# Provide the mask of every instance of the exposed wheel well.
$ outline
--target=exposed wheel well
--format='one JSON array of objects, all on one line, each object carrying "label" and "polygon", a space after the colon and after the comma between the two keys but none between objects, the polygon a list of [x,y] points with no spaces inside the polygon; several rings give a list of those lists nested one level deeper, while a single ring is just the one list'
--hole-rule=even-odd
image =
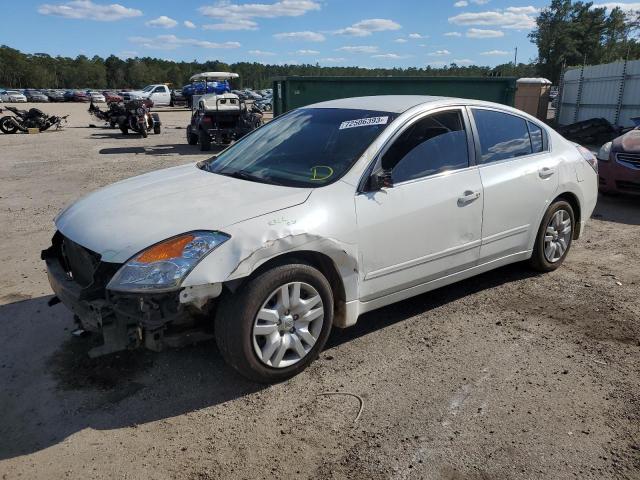
[{"label": "exposed wheel well", "polygon": [[[311,251],[296,251],[282,254],[269,260],[257,268],[250,276],[243,280],[243,283],[265,271],[280,265],[301,262],[312,266],[319,270],[327,279],[331,287],[334,300],[334,324],[339,325],[343,324],[342,319],[346,314],[345,309],[346,295],[343,281],[334,263],[330,257],[322,253]],[[231,289],[233,292],[238,286],[234,285]]]},{"label": "exposed wheel well", "polygon": [[[558,200],[564,200],[568,202],[572,207],[574,212],[576,225],[579,225],[581,221],[581,213],[580,204],[578,199],[576,195],[570,192],[566,192],[557,196],[552,203]],[[580,234],[580,227],[574,228],[573,235],[573,239],[578,239]]]}]

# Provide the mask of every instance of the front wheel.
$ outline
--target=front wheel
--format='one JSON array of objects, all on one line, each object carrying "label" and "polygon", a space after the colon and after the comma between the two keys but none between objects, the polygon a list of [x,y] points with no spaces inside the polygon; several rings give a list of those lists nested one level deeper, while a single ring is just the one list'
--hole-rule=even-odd
[{"label": "front wheel", "polygon": [[13,117],[9,116],[5,116],[5,117],[0,118],[0,131],[1,131],[6,134],[14,134],[17,132],[18,128],[12,119]]},{"label": "front wheel", "polygon": [[203,151],[210,151],[211,149],[211,139],[209,133],[206,131],[201,129],[199,132],[199,136],[200,150]]},{"label": "front wheel", "polygon": [[197,135],[193,133],[190,125],[189,125],[186,130],[188,144],[191,145],[197,145],[199,140],[198,135]]},{"label": "front wheel", "polygon": [[139,128],[142,138],[146,138],[148,137],[148,133],[147,129],[145,125],[143,125]]},{"label": "front wheel", "polygon": [[161,126],[157,124],[155,124],[153,128],[153,133],[157,135],[161,133]]},{"label": "front wheel", "polygon": [[242,375],[251,380],[263,383],[273,383],[285,380],[301,372],[318,356],[329,336],[333,320],[333,295],[327,279],[314,267],[304,264],[289,264],[276,267],[257,276],[222,301],[215,320],[215,335],[218,346],[225,360]]},{"label": "front wheel", "polygon": [[529,263],[533,269],[544,272],[549,272],[558,268],[564,261],[569,251],[572,241],[575,224],[575,216],[572,206],[567,202],[562,199],[553,203],[549,208],[544,216],[538,231],[532,256]]}]

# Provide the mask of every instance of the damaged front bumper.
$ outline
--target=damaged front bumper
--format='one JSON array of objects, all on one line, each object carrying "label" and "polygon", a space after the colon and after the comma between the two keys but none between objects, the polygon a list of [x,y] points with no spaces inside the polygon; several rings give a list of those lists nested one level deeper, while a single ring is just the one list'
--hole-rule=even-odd
[{"label": "damaged front bumper", "polygon": [[58,231],[53,239],[52,246],[42,252],[41,257],[45,262],[49,281],[55,295],[49,305],[61,302],[72,311],[79,327],[87,331],[102,334],[103,344],[90,350],[89,355],[95,357],[142,346],[155,351],[160,351],[165,347],[178,347],[212,338],[212,321],[218,297],[222,291],[222,284],[216,284],[182,288],[167,292],[131,293],[108,291],[105,286],[121,265],[101,262],[98,255],[66,239]]}]

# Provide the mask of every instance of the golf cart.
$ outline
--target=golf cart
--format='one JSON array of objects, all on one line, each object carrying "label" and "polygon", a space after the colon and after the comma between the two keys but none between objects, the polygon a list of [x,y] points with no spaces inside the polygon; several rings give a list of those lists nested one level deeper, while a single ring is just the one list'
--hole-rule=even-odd
[{"label": "golf cart", "polygon": [[194,92],[207,92],[207,85],[211,82],[220,82],[225,88],[216,88],[216,93],[194,94],[192,98],[192,114],[190,124],[187,128],[187,140],[190,145],[195,145],[199,143],[202,151],[210,150],[212,144],[219,145],[227,145],[262,125],[262,114],[260,110],[240,99],[237,95],[230,92],[228,80],[239,77],[237,73],[221,72],[205,72],[193,76],[189,79],[194,85],[201,82],[205,84],[200,88],[195,87]]}]

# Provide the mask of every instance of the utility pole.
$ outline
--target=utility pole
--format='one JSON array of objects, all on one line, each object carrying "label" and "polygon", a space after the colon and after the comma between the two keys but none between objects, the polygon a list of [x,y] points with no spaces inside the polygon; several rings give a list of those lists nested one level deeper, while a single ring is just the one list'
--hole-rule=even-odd
[{"label": "utility pole", "polygon": [[517,60],[518,48],[516,45],[515,49],[514,60],[514,67],[517,66]]}]

